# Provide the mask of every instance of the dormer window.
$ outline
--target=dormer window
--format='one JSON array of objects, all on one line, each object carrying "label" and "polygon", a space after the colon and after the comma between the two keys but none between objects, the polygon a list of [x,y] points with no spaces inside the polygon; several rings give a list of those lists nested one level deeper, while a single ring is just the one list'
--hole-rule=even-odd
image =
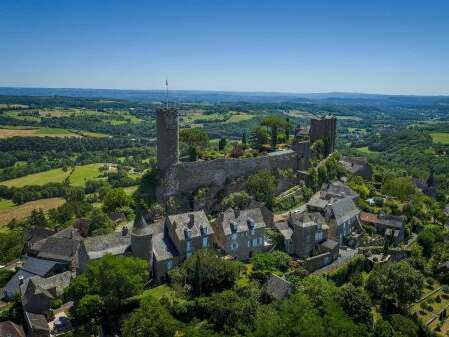
[{"label": "dormer window", "polygon": [[250,229],[250,230],[255,228],[255,222],[252,218],[248,218],[247,221],[248,228]]},{"label": "dormer window", "polygon": [[208,234],[207,227],[205,225],[201,225],[200,227],[200,231],[202,236],[206,236]]},{"label": "dormer window", "polygon": [[230,224],[230,228],[232,233],[236,233],[238,230],[238,225],[235,221],[231,221]]}]

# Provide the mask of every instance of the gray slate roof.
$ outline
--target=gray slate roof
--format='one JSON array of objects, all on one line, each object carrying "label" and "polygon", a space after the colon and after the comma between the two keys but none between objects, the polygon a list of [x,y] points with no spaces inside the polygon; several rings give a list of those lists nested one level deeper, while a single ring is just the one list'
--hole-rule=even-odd
[{"label": "gray slate roof", "polygon": [[330,206],[336,221],[337,225],[339,225],[352,218],[353,217],[359,215],[360,211],[355,204],[351,197],[347,197],[335,200]]},{"label": "gray slate roof", "polygon": [[[168,222],[172,225],[176,224],[175,233],[179,241],[185,241],[185,229],[190,229],[192,238],[201,236],[201,228],[202,226],[207,229],[207,236],[214,233],[212,226],[210,224],[204,211],[200,210],[202,211],[197,211],[179,214],[171,215],[167,217]],[[190,219],[191,214],[193,217],[195,223],[191,224]]]},{"label": "gray slate roof", "polygon": [[157,262],[173,259],[179,255],[179,254],[171,240],[162,233],[160,233],[153,236],[153,255]]},{"label": "gray slate roof", "polygon": [[285,240],[290,240],[292,236],[293,232],[293,230],[291,229],[286,221],[281,221],[283,222],[275,222],[274,225],[279,232],[280,232],[284,239]]},{"label": "gray slate roof", "polygon": [[339,243],[333,240],[327,240],[322,243],[321,242],[321,246],[327,250],[331,251],[337,248]]},{"label": "gray slate roof", "polygon": [[25,312],[25,316],[26,322],[29,328],[33,331],[49,331],[49,327],[45,315],[31,313],[29,312]]},{"label": "gray slate roof", "polygon": [[230,208],[223,213],[223,220],[220,225],[222,226],[223,231],[225,235],[232,235],[231,223],[235,223],[237,226],[237,232],[245,232],[249,230],[249,222],[254,222],[254,229],[265,228],[266,226],[261,209],[259,208],[246,209],[240,211],[237,217],[233,209]]},{"label": "gray slate roof", "polygon": [[15,294],[19,293],[19,277],[22,276],[24,281],[25,281],[35,276],[47,277],[55,268],[59,264],[56,262],[47,260],[28,257],[24,264],[16,274],[11,278],[7,284],[4,289],[4,295],[8,298],[12,298]]},{"label": "gray slate roof", "polygon": [[32,301],[34,296],[39,294],[43,294],[47,297],[52,299],[58,297],[62,295],[65,288],[69,286],[72,275],[70,271],[66,271],[66,272],[59,274],[53,276],[48,278],[43,278],[39,276],[35,276],[31,278],[24,282],[21,289],[23,295],[22,300],[24,306]]},{"label": "gray slate roof", "polygon": [[80,244],[80,241],[63,237],[52,237],[47,238],[40,248],[39,250],[38,257],[45,259],[61,261],[70,262],[72,261],[72,257],[75,255]]},{"label": "gray slate roof", "polygon": [[324,194],[327,200],[331,197],[340,197],[338,198],[350,197],[355,200],[359,195],[353,190],[348,186],[340,181],[337,181],[326,184],[323,184],[321,190],[323,195]]},{"label": "gray slate roof", "polygon": [[293,291],[293,285],[288,281],[283,278],[276,275],[272,275],[267,281],[264,286],[264,293],[272,299],[281,300],[289,296]]},{"label": "gray slate roof", "polygon": [[121,231],[119,232],[115,232],[108,234],[92,237],[87,238],[83,241],[86,248],[87,253],[90,259],[97,259],[102,257],[109,253],[109,254],[114,255],[123,255],[128,248],[129,248],[131,243],[131,239],[130,235],[123,235]]}]

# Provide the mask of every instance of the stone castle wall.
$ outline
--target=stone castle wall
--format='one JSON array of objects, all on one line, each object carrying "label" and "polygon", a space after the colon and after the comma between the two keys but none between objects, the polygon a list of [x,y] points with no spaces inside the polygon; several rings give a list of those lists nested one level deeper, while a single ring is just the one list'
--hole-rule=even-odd
[{"label": "stone castle wall", "polygon": [[234,179],[239,177],[251,175],[260,170],[265,169],[294,169],[292,170],[305,169],[299,167],[298,154],[292,150],[284,150],[271,153],[267,155],[253,158],[233,159],[219,159],[207,161],[185,162],[174,165],[167,169],[163,178],[162,185],[162,196],[165,197],[176,195],[177,193],[192,192],[201,187],[213,185],[223,187],[229,179]]}]

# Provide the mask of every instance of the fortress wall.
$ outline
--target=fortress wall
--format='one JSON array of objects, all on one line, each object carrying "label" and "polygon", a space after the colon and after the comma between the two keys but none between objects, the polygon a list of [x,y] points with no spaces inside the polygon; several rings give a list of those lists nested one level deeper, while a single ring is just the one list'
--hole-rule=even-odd
[{"label": "fortress wall", "polygon": [[230,179],[253,174],[258,171],[264,169],[298,169],[298,156],[296,152],[292,150],[285,150],[272,153],[268,155],[259,157],[239,159],[219,159],[208,161],[201,161],[180,163],[171,167],[166,171],[166,175],[163,182],[165,196],[169,196],[174,195],[179,192],[192,192],[201,187],[211,185],[224,186],[227,179]]}]

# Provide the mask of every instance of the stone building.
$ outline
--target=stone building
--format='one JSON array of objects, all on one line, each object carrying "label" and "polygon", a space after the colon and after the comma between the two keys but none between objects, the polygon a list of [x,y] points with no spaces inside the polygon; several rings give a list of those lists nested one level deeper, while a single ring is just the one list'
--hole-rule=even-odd
[{"label": "stone building", "polygon": [[157,113],[157,166],[160,171],[160,185],[156,193],[159,200],[164,201],[171,197],[184,193],[192,193],[202,187],[211,186],[222,188],[231,180],[249,175],[263,169],[292,169],[296,172],[307,169],[310,164],[310,143],[318,139],[323,139],[327,145],[328,154],[334,151],[336,132],[336,117],[328,117],[311,120],[310,137],[310,142],[301,138],[296,138],[290,149],[286,150],[273,152],[263,156],[248,158],[223,158],[207,161],[179,162],[179,134],[178,113],[175,108],[162,108]]},{"label": "stone building", "polygon": [[310,140],[310,144],[312,144],[316,141],[320,139],[324,142],[326,149],[326,156],[333,152],[334,152],[336,143],[336,117],[332,116],[326,116],[319,118],[311,119],[310,132],[309,131]]},{"label": "stone building", "polygon": [[254,209],[237,210],[229,209],[219,215],[214,224],[216,245],[226,254],[240,260],[247,260],[257,253],[263,252],[264,248],[265,223],[262,212],[260,208],[252,208]]}]

